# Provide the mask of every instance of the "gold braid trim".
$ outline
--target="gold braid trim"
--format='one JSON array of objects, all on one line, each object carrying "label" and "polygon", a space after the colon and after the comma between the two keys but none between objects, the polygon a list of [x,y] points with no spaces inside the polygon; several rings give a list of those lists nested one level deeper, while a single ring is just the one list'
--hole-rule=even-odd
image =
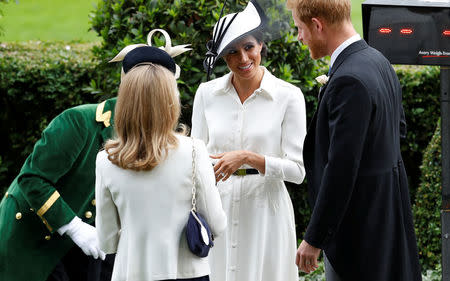
[{"label": "gold braid trim", "polygon": [[106,128],[110,126],[111,112],[112,111],[108,111],[104,113],[103,112],[105,104],[106,101],[104,101],[98,105],[96,111],[96,121],[99,122],[103,122]]},{"label": "gold braid trim", "polygon": [[42,220],[44,224],[51,233],[53,230],[53,229],[48,223],[48,222],[45,218],[41,217]]},{"label": "gold braid trim", "polygon": [[60,196],[60,195],[58,191],[55,191],[44,204],[38,211],[37,214],[38,216],[42,217],[47,211],[55,202]]}]

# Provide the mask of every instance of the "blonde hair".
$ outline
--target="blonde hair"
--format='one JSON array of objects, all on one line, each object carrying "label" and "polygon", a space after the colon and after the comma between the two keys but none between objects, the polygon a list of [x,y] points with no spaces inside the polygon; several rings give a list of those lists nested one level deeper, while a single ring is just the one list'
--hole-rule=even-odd
[{"label": "blonde hair", "polygon": [[151,170],[164,160],[169,150],[176,147],[178,143],[175,130],[177,126],[180,114],[180,103],[176,80],[172,72],[160,65],[148,63],[135,66],[123,78],[120,85],[118,97],[115,109],[115,138],[108,141],[105,145],[105,149],[111,162],[124,169],[139,170]]},{"label": "blonde hair", "polygon": [[296,14],[301,21],[308,25],[311,23],[311,18],[320,18],[326,21],[327,23],[332,25],[341,23],[345,21],[351,21],[351,0],[287,0],[287,8],[290,10],[295,10]]}]

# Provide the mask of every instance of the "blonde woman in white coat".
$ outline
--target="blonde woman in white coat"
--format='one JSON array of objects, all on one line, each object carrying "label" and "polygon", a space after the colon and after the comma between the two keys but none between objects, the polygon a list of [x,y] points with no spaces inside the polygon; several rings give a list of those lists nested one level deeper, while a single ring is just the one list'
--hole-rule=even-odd
[{"label": "blonde woman in white coat", "polygon": [[153,47],[140,47],[131,51],[125,56],[123,64],[125,74],[121,82],[115,112],[115,125],[116,137],[106,143],[105,150],[98,153],[96,165],[96,223],[101,250],[107,253],[116,253],[112,281],[186,280],[204,281],[209,280],[210,269],[207,258],[199,258],[190,252],[187,245],[184,230],[191,207],[193,144],[196,151],[195,163],[196,169],[197,210],[208,222],[214,235],[217,235],[226,228],[226,219],[216,187],[213,171],[205,146],[202,141],[192,139],[175,132],[180,112],[179,95],[174,75],[175,64],[165,52]]},{"label": "blonde woman in white coat", "polygon": [[[303,141],[306,134],[306,115],[304,98],[300,89],[275,77],[265,68],[260,66],[261,54],[265,47],[261,37],[262,17],[255,1],[251,1],[245,10],[237,15],[231,14],[222,18],[216,26],[213,35],[216,41],[209,43],[210,50],[209,54],[218,54],[218,57],[207,57],[206,65],[222,55],[231,73],[200,85],[195,96],[192,121],[192,135],[205,141],[211,160],[215,163],[214,167],[217,183],[223,205],[228,218],[227,232],[216,240],[214,251],[211,255],[211,280],[219,281],[298,281],[298,270],[294,263],[297,246],[293,206],[284,181],[301,183],[305,175],[302,155]],[[223,35],[216,30],[227,30]]]}]

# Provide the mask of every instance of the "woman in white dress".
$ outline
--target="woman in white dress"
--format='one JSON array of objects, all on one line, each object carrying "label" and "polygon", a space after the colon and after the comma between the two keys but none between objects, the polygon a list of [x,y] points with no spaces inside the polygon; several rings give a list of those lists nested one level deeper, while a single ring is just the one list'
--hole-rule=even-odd
[{"label": "woman in white dress", "polygon": [[115,127],[116,137],[106,143],[105,150],[98,154],[96,164],[96,223],[100,247],[106,253],[117,253],[111,281],[166,280],[208,281],[210,270],[207,258],[200,258],[191,253],[187,245],[184,230],[191,209],[192,173],[194,166],[197,195],[197,210],[208,222],[215,236],[226,228],[226,218],[215,184],[214,174],[204,143],[187,137],[175,132],[180,112],[179,95],[175,78],[176,66],[171,57],[164,51],[154,47],[145,46],[133,49],[125,57],[123,63],[124,75],[121,82],[115,112]]},{"label": "woman in white dress", "polygon": [[217,185],[228,220],[226,234],[216,239],[214,250],[211,254],[211,281],[298,281],[298,270],[295,265],[296,243],[294,214],[291,200],[283,181],[301,183],[305,175],[302,157],[303,140],[306,134],[306,118],[304,97],[300,89],[275,77],[265,68],[260,66],[261,56],[265,46],[262,40],[261,29],[264,25],[264,16],[256,2],[251,1],[242,13],[226,15],[216,24],[213,34],[213,40],[208,43],[209,50],[205,63],[209,74],[218,57],[223,57],[231,72],[223,77],[201,84],[195,96],[192,120],[192,135],[205,141],[207,149],[214,164]]}]

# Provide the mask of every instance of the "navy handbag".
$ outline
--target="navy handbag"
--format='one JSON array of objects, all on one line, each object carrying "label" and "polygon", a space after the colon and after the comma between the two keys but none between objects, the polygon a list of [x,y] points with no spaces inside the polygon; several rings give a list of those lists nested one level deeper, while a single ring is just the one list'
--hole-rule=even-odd
[{"label": "navy handbag", "polygon": [[191,252],[197,256],[201,257],[205,257],[208,255],[210,248],[214,246],[213,240],[213,236],[211,232],[210,228],[206,221],[196,210],[196,198],[195,175],[195,148],[193,140],[192,149],[192,204],[192,208],[190,212],[185,232],[188,246]]}]

